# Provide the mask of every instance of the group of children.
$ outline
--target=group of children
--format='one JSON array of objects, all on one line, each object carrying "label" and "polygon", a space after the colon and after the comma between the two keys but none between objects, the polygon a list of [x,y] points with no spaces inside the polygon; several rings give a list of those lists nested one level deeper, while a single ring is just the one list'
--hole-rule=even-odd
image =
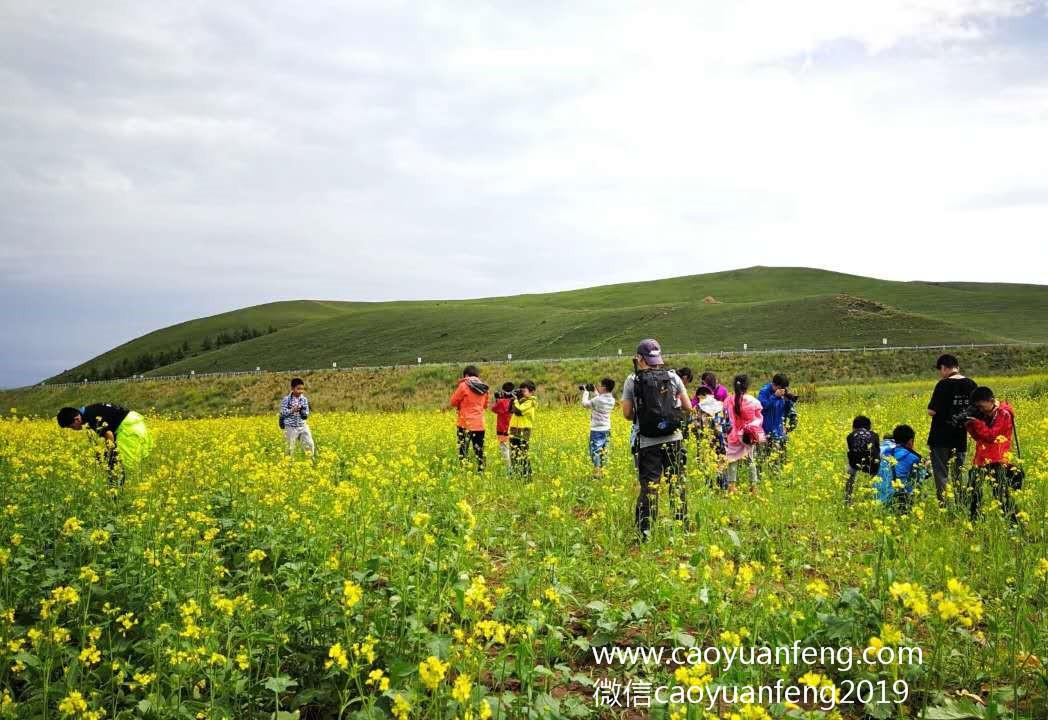
[{"label": "group of children", "polygon": [[444,410],[457,410],[456,428],[459,458],[465,461],[472,446],[478,471],[483,471],[485,466],[484,442],[485,436],[485,412],[489,410],[496,415],[496,433],[501,455],[509,470],[529,480],[533,477],[530,456],[530,445],[537,409],[536,384],[528,379],[516,386],[511,382],[504,383],[492,400],[489,386],[480,379],[478,368],[469,364],[465,369]]},{"label": "group of children", "polygon": [[[1014,411],[1010,405],[997,399],[990,387],[976,386],[969,395],[967,407],[962,406],[960,412],[945,420],[964,430],[974,442],[975,453],[966,483],[957,479],[954,493],[957,503],[967,510],[972,520],[978,517],[983,497],[983,485],[988,482],[1005,515],[1014,523],[1018,516],[1012,496],[1013,491],[1022,488],[1023,471],[1012,462],[1012,439],[1015,434]],[[846,505],[852,504],[856,477],[861,474],[868,476],[876,497],[883,504],[905,513],[912,507],[914,496],[929,475],[929,463],[915,449],[916,433],[911,426],[904,424],[896,426],[889,437],[880,440],[868,417],[860,415],[853,420],[852,431],[846,438],[848,464],[844,497]],[[940,503],[945,504],[945,493],[939,493]]]},{"label": "group of children", "polygon": [[[734,492],[742,465],[754,493],[759,482],[760,467],[780,471],[786,458],[789,433],[797,427],[796,396],[789,391],[789,377],[777,372],[755,396],[749,393],[750,381],[746,374],[735,375],[730,394],[711,371],[704,372],[693,397],[686,389],[694,377],[689,367],[666,373],[680,391],[673,400],[681,418],[674,433],[659,442],[663,456],[658,475],[668,474],[684,505],[683,489],[689,437],[695,436],[696,462],[702,464],[708,485]],[[979,513],[985,482],[989,482],[1006,515],[1015,521],[1017,512],[1010,493],[1021,486],[1024,474],[1012,461],[1012,438],[1016,433],[1013,407],[996,399],[992,390],[960,375],[954,356],[944,355],[937,362],[943,376],[928,406],[934,422],[928,441],[933,454],[949,432],[962,432],[973,439],[976,451],[966,483],[956,473],[954,495],[974,519]],[[445,409],[457,410],[457,450],[462,461],[473,451],[478,471],[484,471],[485,415],[489,411],[495,415],[499,450],[508,471],[528,480],[532,478],[530,446],[537,410],[535,382],[505,383],[493,395],[474,365],[466,367]],[[866,476],[877,500],[904,513],[911,507],[915,494],[929,474],[929,464],[915,449],[916,433],[910,425],[900,424],[882,440],[866,415],[858,415],[846,440],[847,459],[844,502],[852,505],[857,477]],[[114,480],[122,483],[125,471],[136,469],[153,448],[153,439],[142,416],[118,405],[102,403],[79,408],[65,407],[56,414],[59,427],[79,430],[86,426],[105,440],[104,459]],[[611,416],[616,404],[614,379],[604,377],[598,385],[580,385],[581,405],[590,411],[588,450],[595,477],[603,474],[610,450]],[[315,444],[307,421],[311,410],[302,379],[295,377],[280,404],[279,421],[288,454],[300,447],[315,460]],[[947,459],[933,464],[939,501],[944,504],[947,481]],[[642,432],[637,418],[629,439],[636,466],[641,471]],[[636,402],[636,373],[629,376],[622,395],[627,418]],[[958,467],[963,464],[964,450],[954,450],[953,458]],[[966,448],[963,440],[949,439],[951,445]]]}]

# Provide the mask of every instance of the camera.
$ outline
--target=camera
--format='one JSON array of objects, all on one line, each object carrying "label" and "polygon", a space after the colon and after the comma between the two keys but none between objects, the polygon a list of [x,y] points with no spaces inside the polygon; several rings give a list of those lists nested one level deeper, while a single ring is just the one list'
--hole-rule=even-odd
[{"label": "camera", "polygon": [[971,406],[966,409],[952,416],[949,422],[954,426],[960,428],[964,428],[969,420],[983,417],[976,406]]},{"label": "camera", "polygon": [[514,398],[519,399],[522,397],[522,389],[518,387],[511,391],[511,394]]},{"label": "camera", "polygon": [[783,394],[784,399],[788,401],[793,403],[797,403],[799,399],[798,395],[787,390]]},{"label": "camera", "polygon": [[595,391],[595,387],[593,383],[589,383],[583,384],[580,383],[578,386],[579,391],[586,391],[593,392]]}]

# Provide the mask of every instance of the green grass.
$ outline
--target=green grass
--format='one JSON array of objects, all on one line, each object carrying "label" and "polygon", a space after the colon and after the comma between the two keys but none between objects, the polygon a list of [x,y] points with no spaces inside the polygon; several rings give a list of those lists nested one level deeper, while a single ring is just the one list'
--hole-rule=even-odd
[{"label": "green grass", "polygon": [[[288,374],[263,372],[244,376],[153,380],[59,387],[40,386],[0,392],[0,409],[17,408],[21,415],[51,416],[63,405],[77,406],[100,401],[113,401],[150,414],[202,416],[264,414],[273,412],[280,397],[287,392]],[[735,373],[750,373],[756,388],[778,370],[789,374],[797,391],[808,401],[827,392],[826,386],[893,382],[912,380],[921,392],[929,391],[936,377],[933,366],[937,351],[892,350],[840,353],[763,354],[718,356],[677,355],[667,358],[675,366],[689,365],[697,373],[708,369],[716,372],[727,385]],[[384,370],[349,369],[303,373],[313,408],[318,412],[347,411],[374,412],[434,408],[445,402],[462,368],[459,364],[398,367]],[[631,369],[627,358],[603,360],[515,361],[511,363],[479,364],[482,375],[490,384],[531,379],[539,385],[540,402],[545,406],[577,402],[576,384],[609,376],[621,383]],[[979,381],[989,375],[1034,375],[1048,373],[1048,346],[958,349],[966,372]],[[1048,393],[1044,382],[1037,386]]]},{"label": "green grass", "polygon": [[[165,328],[133,340],[51,379],[57,381],[75,380],[141,354],[171,351],[188,342],[196,354],[150,372],[155,375],[208,371],[329,367],[333,361],[343,365],[409,364],[421,356],[427,361],[492,360],[513,353],[516,358],[552,358],[629,353],[641,337],[658,336],[669,351],[706,351],[738,349],[746,342],[751,349],[878,345],[885,336],[892,345],[986,342],[1048,342],[1048,286],[1002,284],[894,282],[811,269],[757,267],[741,270],[563,292],[470,300],[366,303],[301,301],[274,303],[242,309]],[[246,328],[277,331],[207,352],[198,351],[203,338]]]}]

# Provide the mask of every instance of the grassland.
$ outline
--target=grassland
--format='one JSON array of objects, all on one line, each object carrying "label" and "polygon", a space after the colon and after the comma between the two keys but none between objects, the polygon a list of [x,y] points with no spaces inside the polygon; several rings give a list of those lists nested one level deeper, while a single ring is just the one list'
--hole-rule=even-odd
[{"label": "grassland", "polygon": [[[175,325],[128,342],[52,379],[77,381],[93,372],[102,374],[137,358],[188,349],[181,360],[173,359],[149,370],[150,374],[308,367],[413,363],[420,355],[427,361],[494,360],[512,353],[518,358],[612,355],[646,336],[658,336],[668,347],[693,351],[740,349],[745,342],[751,349],[879,345],[886,336],[892,345],[988,342],[1048,342],[1048,287],[1004,284],[893,282],[810,269],[758,267],[735,271],[553,293],[469,300],[367,303],[299,301],[261,305]],[[204,350],[214,338],[248,329],[263,332],[262,336]]]},{"label": "grassland", "polygon": [[[784,464],[765,471],[757,492],[725,493],[707,483],[716,469],[709,447],[689,445],[687,528],[675,521],[665,502],[649,543],[637,543],[632,512],[638,487],[621,414],[614,414],[611,460],[605,477],[593,479],[585,449],[589,416],[581,407],[541,407],[533,439],[534,481],[507,476],[490,441],[488,470],[480,474],[455,458],[452,416],[429,410],[366,414],[318,411],[311,422],[320,447],[317,463],[285,459],[273,415],[176,420],[150,417],[157,447],[123,487],[109,487],[92,434],[61,431],[51,419],[0,418],[0,713],[3,717],[108,720],[199,718],[486,720],[614,718],[666,720],[853,720],[909,717],[934,720],[1043,719],[1048,711],[1048,421],[1044,380],[990,378],[1014,402],[1021,426],[1026,486],[1016,497],[1021,513],[1013,527],[990,497],[976,521],[952,502],[941,510],[926,485],[909,515],[886,511],[861,479],[856,504],[842,503],[843,438],[856,411],[868,414],[879,431],[906,421],[925,434],[927,381],[835,387],[804,407]],[[594,685],[607,681],[710,690],[776,685],[824,688],[846,703],[831,711],[810,699],[793,708],[767,701],[693,705],[652,701],[649,707],[597,707]],[[676,662],[599,662],[594,649],[787,647],[795,644],[838,651],[834,659],[763,664]],[[862,663],[864,650],[920,648],[898,662]],[[849,690],[864,682],[883,687],[886,703],[867,702]]]},{"label": "grassland", "polygon": [[[261,414],[271,412],[281,396],[287,392],[288,374],[263,372],[244,376],[124,382],[66,387],[37,386],[0,392],[0,408],[16,408],[24,415],[50,416],[62,405],[80,406],[95,401],[112,401],[153,414],[193,416]],[[762,382],[776,371],[787,372],[807,402],[830,385],[918,380],[929,389],[933,382],[936,351],[891,350],[848,353],[757,354],[720,356],[679,355],[668,358],[677,367],[688,365],[696,371],[713,370],[728,383],[735,373],[744,372]],[[461,364],[412,366],[380,370],[349,369],[304,373],[313,407],[319,411],[382,412],[432,408],[442,403],[461,372]],[[576,384],[608,376],[620,383],[631,369],[626,359],[601,360],[563,360],[550,363],[526,361],[480,365],[483,377],[492,383],[530,379],[538,383],[543,405],[560,405],[576,401]],[[956,349],[967,373],[976,378],[993,375],[1025,375],[1048,373],[1048,346]]]}]

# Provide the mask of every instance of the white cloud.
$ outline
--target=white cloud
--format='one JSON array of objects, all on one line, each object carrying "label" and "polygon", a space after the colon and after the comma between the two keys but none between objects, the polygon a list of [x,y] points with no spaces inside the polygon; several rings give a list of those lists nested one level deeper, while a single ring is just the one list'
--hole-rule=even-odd
[{"label": "white cloud", "polygon": [[[841,249],[842,238],[915,259],[896,271],[907,278],[1042,281],[1046,254],[1038,240],[1048,216],[1048,62],[1042,53],[1048,25],[1044,0],[922,0],[755,2],[569,3],[143,3],[69,4],[23,0],[0,8],[0,276],[32,307],[32,294],[51,282],[144,297],[156,324],[279,297],[380,298],[485,295],[762,264],[805,264],[870,273],[867,257]],[[973,264],[989,235],[996,248],[1024,256],[1022,263]],[[625,264],[623,254],[653,240],[676,252]],[[523,256],[535,259],[533,273],[500,271]],[[35,318],[29,310],[26,322],[68,324],[60,312]],[[112,328],[99,330],[97,351],[113,344]],[[611,257],[607,268],[589,262],[598,253]],[[944,257],[944,241],[967,250]]]}]

